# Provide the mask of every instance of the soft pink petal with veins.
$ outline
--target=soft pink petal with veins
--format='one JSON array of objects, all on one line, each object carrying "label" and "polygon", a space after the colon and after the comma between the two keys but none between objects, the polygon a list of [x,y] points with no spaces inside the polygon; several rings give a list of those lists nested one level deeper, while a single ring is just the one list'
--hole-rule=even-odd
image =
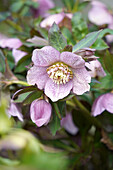
[{"label": "soft pink petal with veins", "polygon": [[32,60],[35,65],[38,66],[48,66],[54,63],[55,62],[59,61],[60,57],[60,52],[58,51],[54,48],[50,46],[46,46],[40,49],[35,49],[33,52]]},{"label": "soft pink petal with veins", "polygon": [[60,85],[56,84],[49,78],[45,86],[45,94],[54,102],[67,96],[70,92],[72,88],[72,82],[71,79],[68,83],[64,84],[61,85],[60,83]]},{"label": "soft pink petal with veins", "polygon": [[39,100],[37,99],[33,101],[30,108],[30,112],[31,120],[39,127],[43,125],[48,123],[50,119],[51,115],[52,108],[50,104],[43,100]]},{"label": "soft pink petal with veins", "polygon": [[37,85],[39,89],[43,89],[44,88],[46,83],[48,79],[48,74],[46,72],[47,67],[40,67],[34,66],[28,71],[27,76],[27,80],[28,84],[33,85],[37,84]]}]

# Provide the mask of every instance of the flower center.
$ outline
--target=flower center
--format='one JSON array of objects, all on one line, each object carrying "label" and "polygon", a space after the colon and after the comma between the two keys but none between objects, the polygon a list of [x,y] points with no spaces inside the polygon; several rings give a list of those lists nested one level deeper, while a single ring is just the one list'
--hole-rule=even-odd
[{"label": "flower center", "polygon": [[66,65],[62,63],[59,62],[53,65],[48,68],[47,67],[47,72],[50,78],[57,84],[66,84],[68,82],[73,78],[73,74],[70,68]]}]

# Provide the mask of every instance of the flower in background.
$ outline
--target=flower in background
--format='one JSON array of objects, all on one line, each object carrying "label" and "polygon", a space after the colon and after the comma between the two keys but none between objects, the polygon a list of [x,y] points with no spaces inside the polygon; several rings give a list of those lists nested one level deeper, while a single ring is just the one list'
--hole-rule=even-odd
[{"label": "flower in background", "polygon": [[53,102],[63,98],[67,96],[70,92],[72,90],[74,94],[81,95],[90,89],[90,85],[87,83],[90,83],[91,79],[91,78],[88,72],[85,67],[85,62],[82,58],[82,57],[71,52],[63,52],[61,53],[54,48],[50,46],[46,46],[41,49],[35,49],[33,52],[32,60],[34,64],[34,66],[29,70],[27,74],[27,78],[28,84],[33,85],[37,84],[38,88],[42,90],[43,88],[45,93]]},{"label": "flower in background", "polygon": [[32,0],[34,1],[38,3],[39,3],[38,9],[33,9],[32,11],[35,17],[42,16],[42,17],[46,17],[50,14],[48,14],[48,10],[55,7],[55,5],[53,1],[51,0]]},{"label": "flower in background", "polygon": [[[72,14],[68,13],[67,14],[63,12],[62,13],[56,14],[51,15],[44,19],[40,24],[41,27],[44,28],[49,28],[53,25],[54,21],[57,25],[61,23],[65,17],[66,18],[70,20],[71,20],[72,16]],[[69,23],[68,24],[69,26]]]},{"label": "flower in background", "polygon": [[52,108],[50,104],[44,100],[41,100],[38,99],[34,100],[31,104],[30,109],[30,113],[31,119],[38,127],[42,127],[40,126],[44,125],[48,124],[49,121],[51,116]]},{"label": "flower in background", "polygon": [[88,17],[91,22],[97,25],[111,24],[113,21],[113,17],[110,13],[107,8],[102,2],[96,1],[91,1],[92,8],[90,10],[88,14]]},{"label": "flower in background", "polygon": [[92,115],[95,116],[100,115],[103,111],[107,110],[108,112],[113,113],[113,93],[107,93],[105,94],[104,94],[98,97],[94,102],[92,108]]},{"label": "flower in background", "polygon": [[25,52],[17,49],[21,46],[22,46],[22,42],[17,38],[10,38],[2,34],[0,34],[0,47],[4,48],[8,48],[7,47],[11,49],[12,49],[12,53],[16,64],[22,57],[23,57],[28,53]]},{"label": "flower in background", "polygon": [[[106,4],[101,3],[103,2],[96,1],[92,1],[91,3],[92,7],[89,12],[88,15],[89,20],[93,23],[100,26],[106,24],[108,24],[108,28],[111,29],[113,29],[113,15],[110,13],[105,5]],[[107,42],[109,43],[113,42],[113,35],[107,35],[106,38]]]},{"label": "flower in background", "polygon": [[77,134],[78,130],[78,129],[74,124],[72,119],[72,115],[69,113],[65,115],[67,116],[65,117],[63,117],[61,121],[61,126],[65,128],[64,129],[68,132],[73,135]]},{"label": "flower in background", "polygon": [[86,62],[85,65],[89,70],[89,73],[91,77],[98,77],[96,76],[101,77],[107,76],[106,75],[106,74],[100,62],[96,59],[97,60],[89,61],[91,62]]},{"label": "flower in background", "polygon": [[7,110],[7,113],[9,117],[14,116],[15,117],[19,117],[17,118],[21,121],[23,121],[23,116],[21,112],[21,107],[19,107],[19,104],[13,102],[13,101],[12,99],[9,107]]}]

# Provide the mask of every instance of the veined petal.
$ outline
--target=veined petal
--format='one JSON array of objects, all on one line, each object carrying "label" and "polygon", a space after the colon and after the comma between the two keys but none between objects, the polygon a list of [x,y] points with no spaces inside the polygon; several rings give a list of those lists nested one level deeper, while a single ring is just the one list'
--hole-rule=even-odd
[{"label": "veined petal", "polygon": [[51,105],[44,100],[39,100],[37,99],[33,101],[30,108],[30,112],[31,120],[39,127],[43,125],[48,123],[50,119],[51,115],[52,108]]},{"label": "veined petal", "polygon": [[60,52],[58,51],[54,48],[50,46],[46,46],[40,49],[35,49],[33,52],[32,60],[34,64],[34,65],[39,66],[47,66],[51,65],[51,64],[56,62],[59,61],[60,57]]},{"label": "veined petal", "polygon": [[90,85],[87,83],[90,83],[91,79],[91,77],[88,72],[85,68],[80,68],[82,69],[73,69],[74,76],[73,79],[73,92],[78,95],[81,95],[87,91],[91,90],[90,89]]},{"label": "veined petal", "polygon": [[47,67],[41,67],[33,66],[27,73],[27,80],[28,84],[33,85],[37,84],[37,85],[39,89],[43,89],[45,86],[47,79],[48,81],[48,76],[46,72]]},{"label": "veined petal", "polygon": [[45,86],[45,94],[54,102],[67,96],[70,92],[72,88],[72,81],[71,79],[68,83],[64,84],[59,84],[59,85],[54,83],[51,79],[48,79],[48,80]]},{"label": "veined petal", "polygon": [[61,61],[73,68],[80,68],[84,66],[85,65],[85,61],[83,60],[81,56],[75,54],[70,52],[62,52],[60,56],[60,61]]}]

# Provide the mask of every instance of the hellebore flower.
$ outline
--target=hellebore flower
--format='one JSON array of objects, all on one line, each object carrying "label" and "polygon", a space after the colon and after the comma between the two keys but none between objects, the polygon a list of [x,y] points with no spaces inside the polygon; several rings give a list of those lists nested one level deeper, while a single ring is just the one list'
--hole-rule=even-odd
[{"label": "hellebore flower", "polygon": [[53,25],[54,21],[57,25],[61,23],[65,17],[69,19],[73,18],[72,17],[72,14],[68,13],[67,14],[63,12],[62,13],[56,14],[51,15],[44,19],[40,24],[41,27],[44,28],[49,28]]},{"label": "hellebore flower", "polygon": [[88,14],[88,17],[91,22],[97,25],[111,24],[113,21],[113,17],[110,13],[106,7],[102,2],[96,1],[91,1],[92,8],[90,10]]},{"label": "hellebore flower", "polygon": [[95,76],[102,77],[106,76],[106,74],[100,62],[96,59],[97,60],[89,61],[91,62],[86,62],[85,65],[88,69],[90,69],[89,73],[91,77],[97,77]]},{"label": "hellebore flower", "polygon": [[31,119],[38,127],[42,127],[40,126],[44,125],[48,124],[49,121],[51,116],[52,108],[50,104],[44,100],[41,100],[37,99],[35,100],[31,103],[30,112]]},{"label": "hellebore flower", "polygon": [[78,130],[78,129],[74,124],[72,119],[72,115],[69,113],[65,115],[67,116],[65,117],[63,117],[61,121],[61,126],[65,128],[64,129],[68,132],[73,135],[77,134]]},{"label": "hellebore flower", "polygon": [[55,5],[53,1],[51,0],[34,0],[34,1],[39,3],[39,5],[38,9],[33,9],[32,11],[35,17],[42,16],[43,17],[47,17],[49,15],[48,12],[49,9],[54,8]]},{"label": "hellebore flower", "polygon": [[108,112],[113,113],[113,93],[107,93],[105,94],[104,94],[98,97],[94,102],[92,108],[92,115],[95,116],[100,115],[103,111],[107,110]]},{"label": "hellebore flower", "polygon": [[88,83],[90,83],[91,79],[91,78],[88,72],[85,67],[85,62],[82,58],[82,57],[73,53],[69,52],[63,52],[61,53],[54,48],[50,46],[46,46],[41,49],[35,49],[33,52],[32,60],[34,64],[34,66],[29,70],[27,74],[27,78],[28,84],[32,85],[37,84],[38,88],[42,90],[43,88],[45,93],[53,102],[63,98],[67,96],[70,92],[72,90],[74,94],[81,95],[90,89],[90,87]]},{"label": "hellebore flower", "polygon": [[17,118],[21,121],[23,121],[23,116],[21,112],[21,109],[18,104],[14,103],[12,99],[9,107],[7,111],[8,116],[11,117],[9,116],[19,117]]},{"label": "hellebore flower", "polygon": [[16,50],[21,46],[22,46],[22,42],[17,38],[11,38],[4,36],[6,35],[0,34],[0,47],[4,48],[8,48],[7,47],[11,49],[12,49],[12,53],[15,60],[15,63],[17,63],[21,58],[27,54],[27,53],[20,50]]}]

